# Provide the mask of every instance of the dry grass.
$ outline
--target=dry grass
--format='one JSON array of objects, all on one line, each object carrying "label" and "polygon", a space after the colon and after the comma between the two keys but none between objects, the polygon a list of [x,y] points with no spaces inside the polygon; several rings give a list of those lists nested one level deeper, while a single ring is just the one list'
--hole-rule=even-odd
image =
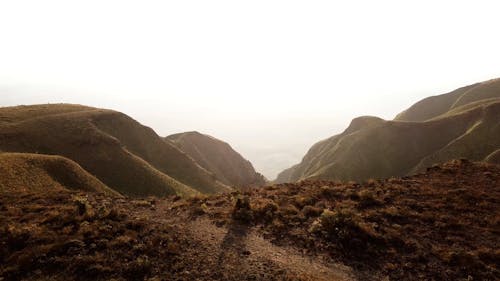
[{"label": "dry grass", "polygon": [[129,280],[138,280],[159,272],[171,270],[170,266],[174,263],[178,243],[171,229],[167,226],[152,225],[143,220],[138,220],[128,216],[131,200],[113,199],[102,195],[77,193],[61,190],[51,190],[42,193],[25,191],[13,193],[2,193],[0,199],[0,246],[0,276],[6,280],[32,279],[37,280],[49,279],[66,280],[106,280],[117,277]]},{"label": "dry grass", "polygon": [[21,153],[0,153],[0,191],[5,192],[32,191],[39,192],[49,191],[53,189],[58,190],[62,190],[66,189],[101,193],[119,197],[119,194],[106,186],[100,181],[85,171],[76,163],[64,157]]},{"label": "dry grass", "polygon": [[[500,167],[483,163],[476,164],[461,160],[431,168],[424,174],[403,178],[394,178],[381,181],[371,180],[363,184],[350,183],[342,184],[323,181],[306,181],[295,184],[284,184],[250,191],[244,194],[250,200],[251,214],[247,210],[244,222],[258,229],[266,237],[279,245],[298,246],[311,254],[328,254],[331,259],[343,262],[367,274],[359,274],[369,281],[371,273],[387,275],[393,280],[471,280],[494,280],[500,273],[498,265],[499,255],[498,248],[500,197]],[[216,213],[240,212],[238,208],[232,209],[231,200],[225,199],[226,203],[203,214],[209,217]],[[210,205],[211,200],[220,200],[230,195],[213,199],[209,198],[204,202]],[[219,214],[218,224],[222,224]],[[230,223],[229,216],[225,223]]]},{"label": "dry grass", "polygon": [[[49,189],[43,192],[28,190],[0,190],[0,279],[11,280],[110,280],[139,280],[169,277],[173,280],[216,280],[215,276],[226,276],[225,280],[268,280],[270,276],[275,280],[312,280],[299,275],[287,275],[277,263],[263,268],[261,262],[247,267],[239,267],[244,258],[256,254],[244,250],[245,234],[254,233],[274,243],[273,247],[298,251],[309,258],[343,263],[354,268],[359,280],[372,280],[386,275],[392,280],[493,280],[500,274],[498,263],[500,256],[498,249],[500,196],[500,166],[458,160],[445,165],[432,167],[425,173],[410,177],[373,180],[363,184],[320,181],[306,181],[295,184],[283,184],[213,196],[199,195],[185,200],[177,196],[161,199],[152,197],[139,200],[112,197],[95,193],[82,193],[60,189]],[[233,244],[238,255],[224,260],[223,271],[217,261],[226,248],[214,247],[211,236],[225,234],[219,239]],[[214,225],[191,229],[196,221],[211,221]],[[204,264],[206,257],[212,259],[211,268]],[[194,239],[193,230],[203,240]]]}]

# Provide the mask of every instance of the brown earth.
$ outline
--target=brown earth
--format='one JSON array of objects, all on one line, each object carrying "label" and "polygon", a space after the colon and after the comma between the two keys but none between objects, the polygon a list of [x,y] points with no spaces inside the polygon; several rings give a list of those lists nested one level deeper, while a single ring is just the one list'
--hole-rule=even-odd
[{"label": "brown earth", "polygon": [[499,276],[500,198],[500,166],[457,160],[414,176],[361,183],[339,183],[324,181],[310,181],[270,186],[241,193],[194,197],[189,199],[174,197],[163,199],[113,199],[101,194],[73,192],[1,192],[0,197],[0,279],[9,280],[140,280],[144,279],[155,280],[495,280]]}]

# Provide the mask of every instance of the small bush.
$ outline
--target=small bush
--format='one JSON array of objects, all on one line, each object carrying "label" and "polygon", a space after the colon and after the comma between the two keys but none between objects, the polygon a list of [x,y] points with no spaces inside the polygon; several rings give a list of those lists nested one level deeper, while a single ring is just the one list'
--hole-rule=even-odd
[{"label": "small bush", "polygon": [[256,204],[252,207],[255,218],[261,221],[265,221],[267,222],[271,221],[274,217],[278,209],[278,205],[271,200],[268,200],[264,201],[258,201],[254,203]]},{"label": "small bush", "polygon": [[367,208],[379,205],[382,203],[377,199],[376,199],[374,194],[372,191],[368,190],[364,190],[358,193],[359,202],[358,207],[363,208]]},{"label": "small bush", "polygon": [[307,205],[309,206],[304,206],[304,208],[302,210],[303,215],[307,218],[316,217],[318,217],[323,211],[323,209]]},{"label": "small bush", "polygon": [[254,220],[253,219],[253,212],[250,205],[250,201],[248,197],[246,196],[244,197],[237,198],[232,214],[233,219],[244,223],[249,223]]}]

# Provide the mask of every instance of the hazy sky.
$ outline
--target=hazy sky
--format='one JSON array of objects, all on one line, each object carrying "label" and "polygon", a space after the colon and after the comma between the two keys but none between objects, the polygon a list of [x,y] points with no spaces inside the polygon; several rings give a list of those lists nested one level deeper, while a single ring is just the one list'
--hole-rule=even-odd
[{"label": "hazy sky", "polygon": [[441,93],[479,81],[500,77],[500,6],[499,1],[307,1],[239,1],[235,0],[225,1],[36,1],[6,0],[0,2],[0,106],[23,104],[67,102],[116,109],[124,112],[163,135],[184,131],[197,130],[225,140],[252,162],[257,169],[271,179],[280,171],[299,161],[311,145],[321,139],[342,131],[355,116],[374,115],[389,119],[421,98]]}]

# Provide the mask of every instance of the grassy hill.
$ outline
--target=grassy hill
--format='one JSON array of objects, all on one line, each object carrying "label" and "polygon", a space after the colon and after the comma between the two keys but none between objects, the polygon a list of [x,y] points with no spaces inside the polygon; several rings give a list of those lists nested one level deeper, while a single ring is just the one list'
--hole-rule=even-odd
[{"label": "grassy hill", "polygon": [[425,121],[444,114],[458,107],[482,100],[493,98],[500,98],[500,78],[498,78],[460,88],[448,93],[436,96],[429,97],[418,102],[403,112],[397,115],[395,119],[397,121]]},{"label": "grassy hill", "polygon": [[354,119],[351,124],[344,132],[317,143],[308,152],[299,164],[282,172],[277,178],[276,182],[292,182],[309,178],[344,180],[365,180],[371,178],[381,178],[406,175],[416,173],[436,163],[441,163],[458,158],[466,158],[477,161],[495,161],[495,153],[500,147],[500,78],[465,87],[444,95],[424,99],[396,117],[393,122],[374,117],[362,117]]},{"label": "grassy hill", "polygon": [[163,140],[151,129],[142,125],[124,114],[115,111],[68,104],[54,104],[0,108],[0,150],[8,152],[39,153],[64,156],[76,162],[111,188],[123,194],[137,196],[178,194],[183,195],[199,192],[206,193],[214,193],[231,189],[214,179],[213,175],[201,167],[192,159],[173,145]]},{"label": "grassy hill", "polygon": [[261,174],[257,173],[250,162],[245,159],[228,144],[213,137],[196,132],[186,132],[165,137],[166,139],[174,144],[181,150],[186,153],[205,169],[215,174],[218,180],[227,185],[237,187],[242,187],[261,186],[266,183],[265,179]]},{"label": "grassy hill", "polygon": [[21,153],[0,153],[0,190],[3,192],[11,192],[30,191],[45,192],[48,190],[73,190],[91,192],[96,192],[116,196],[120,194],[109,188],[96,178],[88,173],[76,163],[66,158],[59,156],[55,156]]}]

